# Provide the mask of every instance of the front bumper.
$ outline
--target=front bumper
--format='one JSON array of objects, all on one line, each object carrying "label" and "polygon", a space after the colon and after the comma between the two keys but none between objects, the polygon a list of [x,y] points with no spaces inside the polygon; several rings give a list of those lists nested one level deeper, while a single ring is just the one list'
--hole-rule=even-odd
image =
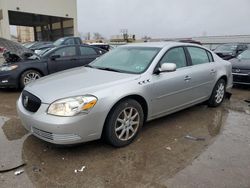
[{"label": "front bumper", "polygon": [[33,113],[28,111],[24,108],[20,97],[17,103],[17,111],[22,123],[24,127],[34,135],[39,138],[45,141],[55,144],[63,145],[80,143],[98,139],[101,137],[103,125],[105,120],[104,113],[100,111],[96,111],[92,110],[89,114],[81,114],[76,116],[70,117],[62,117],[50,115],[46,113],[49,106],[48,104],[41,104],[41,105],[37,112]]},{"label": "front bumper", "polygon": [[0,72],[0,88],[10,87],[14,87],[17,88],[18,86],[18,80],[9,72]]},{"label": "front bumper", "polygon": [[250,85],[250,74],[240,73],[233,73],[233,83],[235,84]]}]

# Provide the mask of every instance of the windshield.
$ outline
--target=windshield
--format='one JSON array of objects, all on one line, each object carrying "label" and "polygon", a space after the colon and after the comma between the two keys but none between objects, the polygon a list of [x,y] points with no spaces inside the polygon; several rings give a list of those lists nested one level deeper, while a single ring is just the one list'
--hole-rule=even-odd
[{"label": "windshield", "polygon": [[63,42],[65,39],[63,38],[56,40],[53,44],[56,46],[60,46]]},{"label": "windshield", "polygon": [[149,66],[153,60],[160,50],[160,48],[146,47],[121,47],[115,49],[91,63],[91,67],[102,69],[112,69],[120,72],[129,73],[134,73],[138,74],[144,72]]},{"label": "windshield", "polygon": [[38,54],[43,57],[44,57],[51,53],[51,51],[59,47],[52,47],[54,48],[50,48],[46,49],[40,51],[42,52],[37,52],[37,54]]},{"label": "windshield", "polygon": [[228,51],[232,52],[232,51],[236,50],[237,46],[238,45],[231,45],[227,44],[225,45],[221,45],[217,47],[215,51]]},{"label": "windshield", "polygon": [[239,55],[238,56],[237,58],[240,59],[250,59],[250,50],[247,50],[243,52]]},{"label": "windshield", "polygon": [[41,50],[37,50],[35,51],[37,55],[38,54],[39,56],[43,56],[53,48],[48,48]]}]

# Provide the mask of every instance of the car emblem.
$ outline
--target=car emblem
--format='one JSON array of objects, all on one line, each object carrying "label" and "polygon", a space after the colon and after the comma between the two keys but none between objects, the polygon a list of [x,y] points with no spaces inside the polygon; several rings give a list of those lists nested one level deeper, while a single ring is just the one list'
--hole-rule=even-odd
[{"label": "car emblem", "polygon": [[24,107],[27,107],[29,101],[29,97],[27,96],[25,96],[24,101]]},{"label": "car emblem", "polygon": [[240,69],[236,69],[236,70],[234,71],[238,73],[242,71]]}]

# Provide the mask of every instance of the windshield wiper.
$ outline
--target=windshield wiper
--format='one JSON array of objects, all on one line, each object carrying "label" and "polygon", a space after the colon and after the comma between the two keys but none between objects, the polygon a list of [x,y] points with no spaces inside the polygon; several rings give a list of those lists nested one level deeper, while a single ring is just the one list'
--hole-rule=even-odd
[{"label": "windshield wiper", "polygon": [[114,69],[106,67],[94,67],[94,68],[102,70],[110,71],[117,72],[121,72],[121,71]]},{"label": "windshield wiper", "polygon": [[92,66],[88,64],[83,67],[95,68],[93,67]]}]

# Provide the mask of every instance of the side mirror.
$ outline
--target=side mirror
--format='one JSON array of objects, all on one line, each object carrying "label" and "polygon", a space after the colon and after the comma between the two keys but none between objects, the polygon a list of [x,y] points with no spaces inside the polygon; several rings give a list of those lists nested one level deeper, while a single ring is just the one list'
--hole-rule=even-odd
[{"label": "side mirror", "polygon": [[172,72],[176,71],[176,64],[172,63],[163,63],[160,68],[156,71],[156,74],[160,74],[162,72]]},{"label": "side mirror", "polygon": [[53,55],[49,57],[51,58],[50,59],[53,61],[54,61],[62,56],[58,55]]},{"label": "side mirror", "polygon": [[176,71],[176,67],[177,68],[175,63],[163,63],[160,68],[158,68],[155,72],[155,74],[160,74],[162,72],[172,72]]}]

